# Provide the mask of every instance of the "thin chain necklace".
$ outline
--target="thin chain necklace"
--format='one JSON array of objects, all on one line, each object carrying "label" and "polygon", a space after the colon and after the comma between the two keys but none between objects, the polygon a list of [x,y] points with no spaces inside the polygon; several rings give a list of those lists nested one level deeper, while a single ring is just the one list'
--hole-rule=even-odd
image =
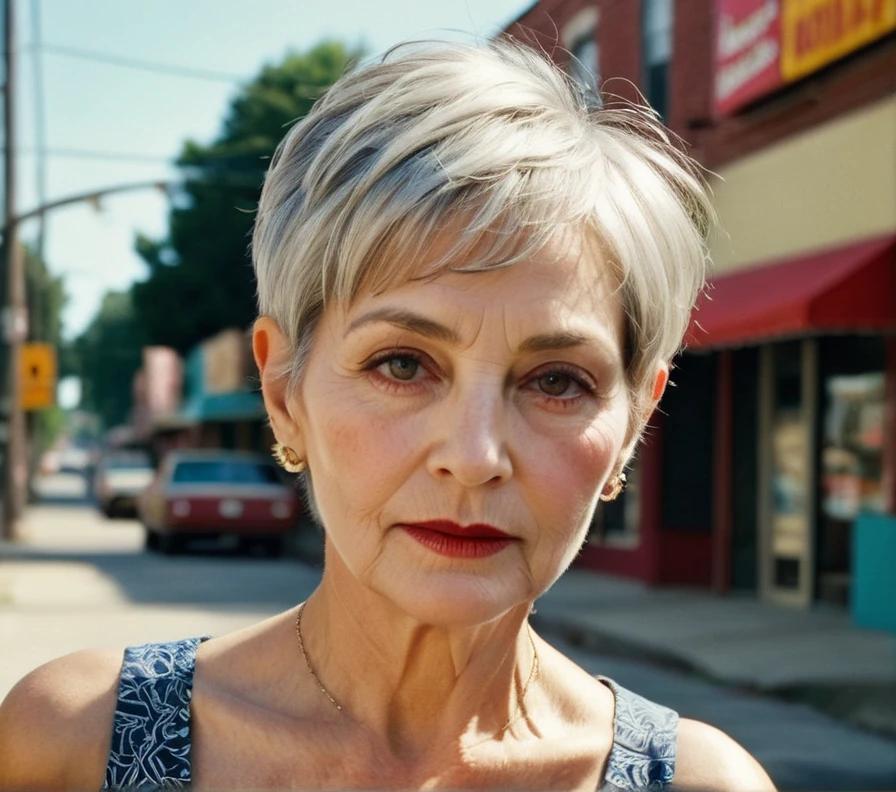
[{"label": "thin chain necklace", "polygon": [[[497,735],[502,737],[505,732],[522,714],[522,706],[530,685],[539,672],[539,659],[531,628],[527,621],[527,630],[533,653],[533,660],[530,671],[517,702],[515,712],[507,722],[502,726]],[[317,684],[320,690],[338,711],[342,711],[343,707],[336,700],[326,688],[312,666],[305,647],[301,628],[302,616],[307,601],[301,604],[298,609],[295,624],[297,638],[300,650],[305,662],[306,668]]]}]

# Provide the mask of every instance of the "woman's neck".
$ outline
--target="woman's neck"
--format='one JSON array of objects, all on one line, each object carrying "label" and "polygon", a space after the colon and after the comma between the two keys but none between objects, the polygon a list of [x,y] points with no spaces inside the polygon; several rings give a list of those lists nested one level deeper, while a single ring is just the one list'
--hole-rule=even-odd
[{"label": "woman's neck", "polygon": [[[330,696],[343,708],[339,714],[361,729],[395,760],[426,764],[448,752],[457,755],[473,745],[501,736],[508,722],[507,734],[520,732],[526,702],[521,700],[537,658],[527,622],[530,603],[522,604],[487,624],[472,626],[437,626],[418,622],[383,597],[364,587],[338,563],[328,564],[321,583],[302,609],[301,631],[308,662]],[[324,692],[317,689],[319,708],[336,710]],[[309,672],[308,686],[320,688]]]}]

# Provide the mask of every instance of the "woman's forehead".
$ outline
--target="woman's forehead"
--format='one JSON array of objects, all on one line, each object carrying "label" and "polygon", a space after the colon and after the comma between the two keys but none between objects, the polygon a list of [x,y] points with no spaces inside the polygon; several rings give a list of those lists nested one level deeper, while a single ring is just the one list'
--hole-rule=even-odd
[{"label": "woman's forehead", "polygon": [[453,330],[457,339],[468,338],[475,328],[499,331],[508,336],[559,333],[600,336],[621,346],[623,335],[623,313],[617,277],[603,259],[598,246],[572,239],[548,245],[531,258],[502,267],[459,271],[452,269],[410,277],[378,292],[363,292],[338,312],[343,333],[377,321],[413,328],[429,319]]}]

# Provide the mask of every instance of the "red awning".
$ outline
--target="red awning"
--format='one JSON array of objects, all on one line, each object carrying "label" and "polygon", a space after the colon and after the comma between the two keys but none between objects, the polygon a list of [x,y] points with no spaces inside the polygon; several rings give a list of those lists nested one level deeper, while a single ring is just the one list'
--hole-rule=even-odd
[{"label": "red awning", "polygon": [[764,264],[713,279],[697,302],[686,337],[686,346],[691,349],[747,345],[778,337],[805,335],[826,331],[896,330],[896,233]]}]

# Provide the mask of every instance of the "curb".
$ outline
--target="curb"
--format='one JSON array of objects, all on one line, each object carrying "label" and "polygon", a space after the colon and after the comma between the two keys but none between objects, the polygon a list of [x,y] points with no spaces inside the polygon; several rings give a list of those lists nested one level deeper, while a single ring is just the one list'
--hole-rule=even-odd
[{"label": "curb", "polygon": [[896,740],[896,690],[889,684],[869,684],[865,686],[843,683],[824,684],[811,682],[770,687],[732,681],[716,675],[704,668],[674,653],[623,638],[549,611],[542,613],[537,608],[531,619],[533,626],[541,633],[559,637],[576,647],[623,659],[636,659],[661,668],[697,677],[706,682],[734,691],[770,697],[783,702],[807,706],[834,719],[888,740]]}]

